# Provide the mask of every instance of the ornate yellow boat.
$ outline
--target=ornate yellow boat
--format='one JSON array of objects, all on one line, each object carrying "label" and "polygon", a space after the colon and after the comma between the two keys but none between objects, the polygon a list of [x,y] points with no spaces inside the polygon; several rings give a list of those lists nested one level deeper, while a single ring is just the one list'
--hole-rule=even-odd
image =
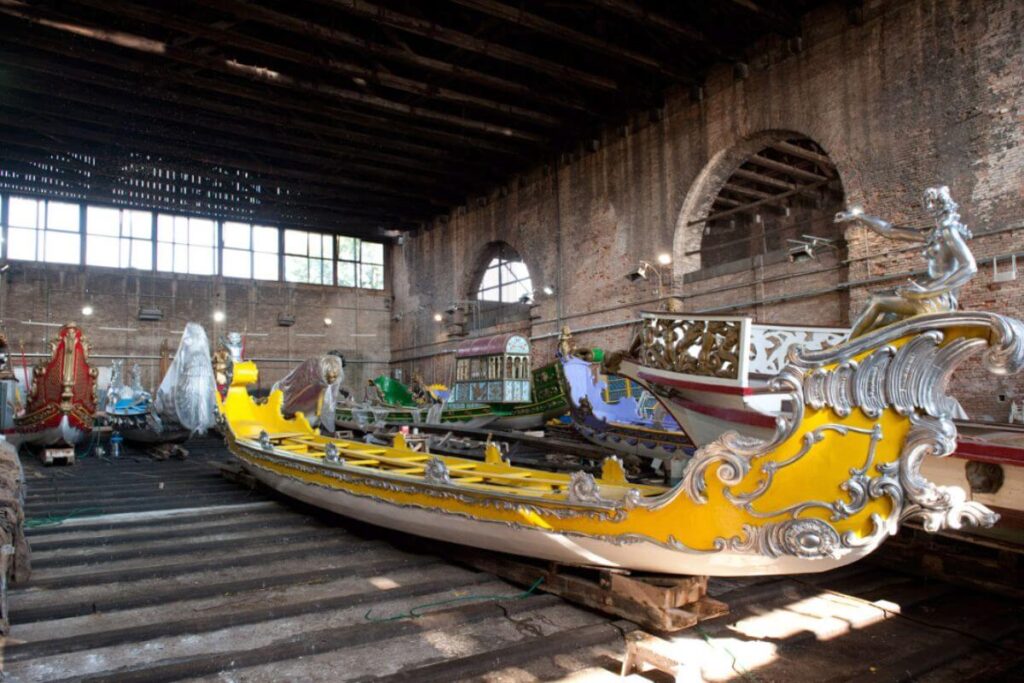
[{"label": "ornate yellow boat", "polygon": [[440,540],[568,563],[668,573],[729,576],[823,571],[858,560],[870,553],[907,518],[919,518],[929,530],[994,523],[997,517],[981,504],[967,501],[961,488],[934,486],[920,475],[922,459],[949,455],[956,445],[956,430],[950,416],[956,402],[944,394],[947,377],[965,359],[982,351],[987,368],[999,375],[1018,371],[1024,364],[1024,325],[995,313],[943,312],[910,317],[823,351],[790,354],[790,362],[771,383],[772,390],[789,393],[793,414],[780,420],[774,439],[763,441],[728,433],[698,451],[679,485],[670,488],[629,483],[617,458],[606,459],[599,477],[581,471],[568,475],[511,466],[493,449],[483,461],[413,452],[398,435],[392,448],[322,437],[301,416],[282,418],[279,391],[260,404],[245,389],[258,375],[253,362],[235,364],[232,384],[221,407],[229,449],[257,479],[288,495],[360,520]]}]

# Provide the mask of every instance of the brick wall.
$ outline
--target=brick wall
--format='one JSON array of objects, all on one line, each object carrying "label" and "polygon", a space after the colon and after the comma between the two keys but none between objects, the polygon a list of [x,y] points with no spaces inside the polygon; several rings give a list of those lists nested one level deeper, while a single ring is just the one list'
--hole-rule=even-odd
[{"label": "brick wall", "polygon": [[[27,354],[48,353],[48,342],[63,322],[78,322],[90,342],[95,366],[110,366],[109,355],[139,362],[145,387],[153,389],[158,383],[160,345],[166,341],[173,355],[186,322],[202,323],[212,343],[227,331],[247,331],[246,355],[259,361],[261,386],[268,387],[303,359],[339,348],[350,362],[345,371],[353,387],[387,369],[390,324],[389,295],[384,292],[268,282],[256,282],[200,276],[137,273],[107,269],[58,266],[11,261],[0,288],[0,327],[7,335],[12,348],[17,373],[21,377],[20,345]],[[160,308],[165,316],[160,322],[138,321],[139,306]],[[296,316],[294,326],[286,328],[276,325],[279,312]],[[212,314],[216,308],[225,311],[226,321],[214,324]],[[95,309],[93,315],[85,319],[80,311],[87,302]],[[324,317],[332,318],[332,326],[325,326]]]},{"label": "brick wall", "polygon": [[[667,286],[687,310],[751,314],[761,321],[847,325],[872,289],[893,284],[866,280],[921,267],[916,252],[894,253],[893,246],[857,227],[845,232],[846,252],[799,264],[766,259],[738,272],[716,275],[700,271],[699,257],[685,255],[700,244],[700,227],[686,224],[705,215],[712,198],[733,169],[781,130],[808,136],[820,145],[836,164],[848,201],[887,218],[921,224],[920,191],[931,184],[948,184],[977,236],[972,245],[980,258],[1024,250],[1024,232],[1013,231],[987,237],[980,233],[1024,224],[1024,71],[1024,6],[1012,0],[866,1],[859,23],[853,23],[844,3],[830,4],[803,17],[803,49],[794,55],[781,40],[769,39],[751,48],[749,77],[740,81],[726,65],[709,74],[701,102],[684,92],[669,92],[661,111],[638,113],[628,124],[604,130],[597,145],[534,169],[487,197],[476,199],[393,251],[394,294],[401,319],[392,325],[392,359],[398,365],[430,370],[430,356],[454,346],[431,316],[451,301],[472,296],[467,276],[490,241],[505,240],[523,255],[537,289],[548,283],[558,290],[553,298],[539,295],[530,331],[536,338],[534,363],[549,359],[560,320],[578,329],[635,319],[637,310],[654,305],[655,284],[631,284],[623,277],[641,259],[652,260],[663,250],[675,254],[674,273],[666,273]],[[1009,406],[997,398],[1023,392],[1020,379],[996,380],[968,370],[957,381],[956,392],[976,417],[1005,418]],[[1018,281],[993,291],[986,286],[990,265],[965,292],[963,304],[1024,315],[1020,305],[1024,290]],[[577,335],[583,345],[621,346],[629,339],[629,325]]]}]

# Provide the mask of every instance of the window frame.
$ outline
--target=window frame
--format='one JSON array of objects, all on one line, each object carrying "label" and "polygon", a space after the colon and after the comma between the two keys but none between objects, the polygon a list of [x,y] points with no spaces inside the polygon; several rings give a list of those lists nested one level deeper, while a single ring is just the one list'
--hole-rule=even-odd
[{"label": "window frame", "polygon": [[[154,253],[156,222],[156,212],[142,209],[123,208],[105,205],[89,204],[82,203],[82,212],[85,218],[83,225],[84,245],[85,257],[83,261],[84,266],[92,268],[111,268],[127,270],[150,271],[155,271]],[[104,238],[117,240],[117,257],[118,265],[114,266],[89,262],[89,249],[92,238]],[[90,222],[89,215],[91,209],[107,211],[113,211],[117,213],[117,236],[90,232]],[[134,213],[148,214],[149,220],[149,238],[134,237],[131,219]],[[146,243],[149,266],[144,268],[133,265],[135,253],[134,248],[134,242]],[[124,245],[126,241],[128,245],[128,265],[124,265],[122,261]]]},{"label": "window frame", "polygon": [[[386,246],[383,242],[369,241],[358,237],[343,235],[336,235],[334,239],[336,259],[336,286],[341,287],[364,289],[372,291],[383,291],[386,286],[386,270],[385,266],[386,254]],[[364,283],[364,267],[371,272],[375,269],[379,269],[380,277],[378,286],[369,286]],[[341,240],[352,240],[354,244],[354,258],[342,258]],[[380,263],[368,259],[364,252],[364,245],[370,245],[380,248]],[[350,267],[353,274],[352,284],[342,283],[342,267]]]},{"label": "window frame", "polygon": [[[283,246],[282,255],[283,270],[282,275],[283,281],[298,284],[308,284],[322,286],[333,286],[336,281],[334,249],[335,249],[335,241],[329,233],[289,228],[284,228],[281,233]],[[307,279],[290,279],[288,263],[290,259],[302,258],[306,260]],[[288,241],[288,233],[300,233],[306,236],[306,253],[302,254],[289,251]],[[325,266],[330,266],[330,281],[311,281],[308,277],[310,266],[313,261],[320,262],[321,280],[325,279]],[[320,239],[321,256],[312,255],[310,238],[314,236]],[[327,255],[323,255],[324,251],[332,252]]]},{"label": "window frame", "polygon": [[[281,281],[282,261],[282,229],[275,226],[231,220],[233,221],[220,221],[219,245],[220,272],[222,277],[245,280],[273,282]],[[226,272],[226,265],[228,253],[245,252],[248,256],[249,275],[245,276],[233,275]],[[246,227],[248,231],[248,248],[227,245],[226,236],[229,230],[236,230],[240,227]],[[275,268],[274,277],[263,277],[257,276],[257,255],[272,255]],[[255,236],[257,230],[272,230],[274,235],[273,251],[257,248]]]},{"label": "window frame", "polygon": [[[533,291],[532,279],[528,267],[523,259],[517,255],[513,257],[508,253],[499,252],[492,257],[482,272],[475,294],[476,300],[504,304],[519,304],[523,294],[521,294],[511,301],[504,298],[504,292],[506,287],[517,285],[522,285],[526,295],[532,299]],[[526,275],[517,276],[510,267],[511,264],[521,264]],[[485,285],[489,275],[493,271],[497,271],[497,280],[495,284]],[[486,298],[486,292],[497,292],[497,298]],[[512,279],[505,280],[505,270]]]},{"label": "window frame", "polygon": [[[215,219],[181,214],[173,214],[156,212],[156,233],[155,238],[157,257],[154,263],[154,271],[182,275],[194,275],[212,277],[220,276],[220,260],[221,252],[220,232],[221,222]],[[192,265],[192,252],[194,248],[212,249],[212,272],[195,272],[191,269]],[[211,222],[213,228],[212,243],[208,245],[192,242],[192,221],[201,222]],[[170,232],[171,241],[161,240],[160,218],[167,218],[171,220]],[[161,268],[161,245],[170,245],[170,269]],[[186,221],[186,241],[182,242],[177,241],[178,223],[179,219]],[[178,246],[184,247],[185,263],[185,270],[179,270],[176,266],[177,259],[179,254]]]},{"label": "window frame", "polygon": [[[84,253],[83,211],[81,203],[28,195],[7,193],[4,205],[4,255],[7,259],[20,261],[64,265],[82,266]],[[75,237],[77,241],[75,261],[47,259],[47,238],[50,233]],[[10,232],[11,228],[33,232],[33,258],[14,257],[10,256]],[[11,225],[10,214],[11,199],[29,201],[35,204],[35,217],[33,227]],[[73,230],[50,227],[50,206],[53,202],[75,208],[77,228]]]}]

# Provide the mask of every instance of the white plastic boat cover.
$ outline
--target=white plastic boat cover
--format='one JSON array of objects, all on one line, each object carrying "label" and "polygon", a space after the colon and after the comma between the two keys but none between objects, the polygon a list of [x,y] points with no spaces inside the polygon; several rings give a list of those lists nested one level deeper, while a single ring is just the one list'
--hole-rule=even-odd
[{"label": "white plastic boat cover", "polygon": [[188,322],[183,332],[182,338],[174,358],[158,389],[155,404],[156,415],[166,428],[174,421],[195,434],[203,434],[215,424],[217,412],[215,397],[216,387],[207,335],[201,325]]},{"label": "white plastic boat cover", "polygon": [[302,412],[313,427],[322,424],[327,431],[334,431],[334,404],[338,397],[340,386],[344,379],[343,359],[333,353],[319,357],[306,360],[273,385],[271,391],[282,390],[283,396],[282,412],[287,416]]}]

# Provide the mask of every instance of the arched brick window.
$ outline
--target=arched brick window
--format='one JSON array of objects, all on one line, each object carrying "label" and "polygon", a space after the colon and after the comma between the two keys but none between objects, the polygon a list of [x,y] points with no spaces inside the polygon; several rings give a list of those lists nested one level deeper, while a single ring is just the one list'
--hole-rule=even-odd
[{"label": "arched brick window", "polygon": [[533,288],[528,268],[516,251],[507,245],[502,244],[497,246],[490,260],[481,273],[475,295],[477,300],[504,303],[525,303],[533,298]]}]

